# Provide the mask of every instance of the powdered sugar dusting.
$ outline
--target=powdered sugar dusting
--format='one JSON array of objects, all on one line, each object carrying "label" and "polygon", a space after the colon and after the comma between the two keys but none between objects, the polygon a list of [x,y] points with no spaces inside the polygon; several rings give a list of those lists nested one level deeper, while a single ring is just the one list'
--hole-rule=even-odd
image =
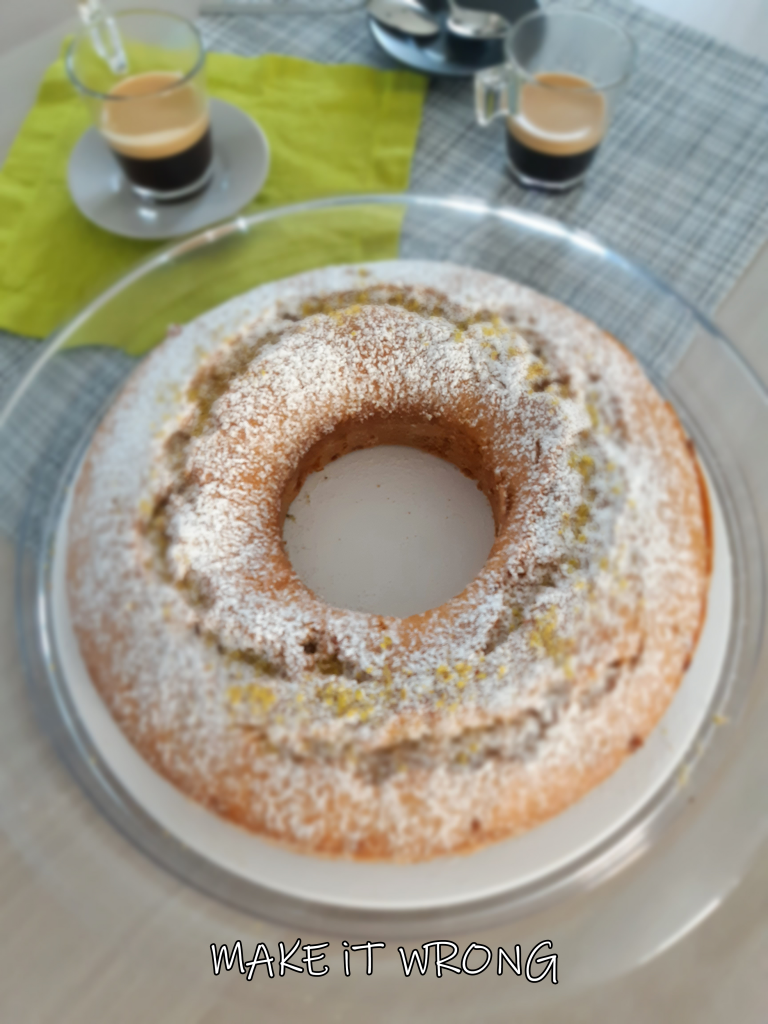
[{"label": "powdered sugar dusting", "polygon": [[[101,690],[128,735],[181,787],[252,826],[304,848],[325,848],[330,820],[343,835],[339,849],[364,853],[386,833],[389,855],[419,856],[472,844],[524,827],[558,808],[542,779],[563,771],[592,778],[601,759],[615,765],[617,699],[634,708],[638,741],[659,713],[660,686],[668,698],[694,645],[702,613],[706,574],[703,511],[695,468],[673,413],[661,402],[632,358],[593,325],[553,302],[501,279],[447,265],[394,263],[316,272],[258,290],[168,340],[118,402],[89,455],[72,525],[71,585],[78,631]],[[497,542],[483,571],[462,594],[438,609],[404,620],[330,608],[303,586],[284,557],[281,533],[283,497],[309,454],[337,434],[341,423],[374,433],[401,423],[451,458],[468,437],[497,517]],[[542,789],[539,798],[492,797],[488,779],[525,770]],[[499,824],[498,801],[506,800],[508,825]],[[250,764],[244,778],[231,775],[243,758]]]}]

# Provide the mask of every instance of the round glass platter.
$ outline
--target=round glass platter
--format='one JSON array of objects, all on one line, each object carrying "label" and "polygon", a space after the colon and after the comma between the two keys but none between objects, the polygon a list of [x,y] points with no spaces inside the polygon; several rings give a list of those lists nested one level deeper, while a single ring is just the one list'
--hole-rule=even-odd
[{"label": "round glass platter", "polygon": [[[604,976],[608,954],[619,968],[649,957],[713,908],[738,878],[768,825],[760,798],[768,772],[760,741],[768,710],[760,669],[764,661],[764,557],[768,480],[755,443],[768,423],[765,395],[747,367],[716,329],[661,283],[585,235],[539,217],[477,203],[421,197],[349,197],[274,211],[208,231],[153,257],[93,303],[49,344],[3,413],[0,428],[4,451],[24,452],[11,485],[19,511],[17,616],[26,671],[42,721],[68,766],[97,805],[133,841],[167,869],[209,893],[266,918],[326,930],[425,935],[524,920],[528,929],[543,921],[572,935],[583,959],[600,946]],[[140,356],[165,336],[170,325],[187,322],[252,287],[317,267],[392,259],[447,260],[517,280],[570,305],[624,342],[639,358],[656,385],[675,406],[705,465],[723,533],[732,611],[725,618],[724,652],[672,769],[618,825],[563,863],[507,888],[420,905],[376,900],[332,901],[316,898],[307,889],[266,886],[216,861],[165,828],[125,784],[90,732],[71,689],[56,629],[54,573],[57,536],[70,485],[94,428]],[[468,874],[477,863],[475,855],[460,859]],[[664,888],[663,908],[653,897]]]}]

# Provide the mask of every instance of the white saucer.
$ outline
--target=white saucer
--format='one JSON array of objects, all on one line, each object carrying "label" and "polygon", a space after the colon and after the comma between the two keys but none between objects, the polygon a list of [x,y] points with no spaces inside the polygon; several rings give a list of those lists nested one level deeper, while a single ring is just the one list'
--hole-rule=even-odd
[{"label": "white saucer", "polygon": [[[717,489],[709,482],[714,539],[714,563],[705,622],[691,666],[665,715],[646,741],[614,774],[569,808],[525,834],[483,848],[471,855],[446,856],[415,864],[353,861],[294,853],[209,812],[156,773],[124,736],[94,687],[81,654],[69,611],[66,570],[67,536],[73,481],[59,523],[52,560],[51,618],[55,649],[77,717],[112,775],[165,834],[225,872],[264,888],[319,905],[368,912],[427,912],[498,898],[540,886],[629,838],[625,830],[673,779],[682,786],[681,767],[704,721],[711,716],[732,629],[733,588],[730,540]],[[142,456],[121,469],[114,482],[117,503],[137,501],[157,430],[174,412],[179,386],[193,373],[204,353],[279,301],[359,287],[363,269],[367,288],[377,283],[414,284],[451,292],[460,303],[480,294],[492,307],[503,308],[509,282],[462,269],[459,287],[451,263],[399,260],[360,265],[329,267],[260,286],[193,320],[155,352],[143,371],[142,390],[150,404],[137,403],[124,425],[141,447]],[[317,518],[298,516],[291,544],[318,545]],[[344,459],[329,471],[335,489]],[[363,519],[374,511],[359,503],[355,514]],[[349,495],[342,486],[334,496],[343,503]]]},{"label": "white saucer", "polygon": [[196,231],[234,215],[260,191],[266,179],[270,163],[269,145],[261,128],[243,111],[221,100],[211,100],[211,122],[214,150],[214,173],[212,181],[202,194],[184,202],[164,205],[143,202],[132,191],[113,155],[96,128],[91,128],[80,138],[71,155],[68,168],[68,187],[75,204],[85,217],[108,232],[136,239],[155,240],[172,238]]}]

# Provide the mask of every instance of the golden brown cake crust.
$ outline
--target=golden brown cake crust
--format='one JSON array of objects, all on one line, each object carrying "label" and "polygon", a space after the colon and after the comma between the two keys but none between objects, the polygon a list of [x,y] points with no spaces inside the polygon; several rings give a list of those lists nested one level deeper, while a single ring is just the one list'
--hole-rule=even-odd
[{"label": "golden brown cake crust", "polygon": [[[78,479],[70,521],[67,584],[74,626],[88,672],[115,719],[142,756],[181,790],[223,816],[303,852],[409,860],[468,850],[528,829],[574,803],[641,745],[666,709],[692,657],[704,616],[711,559],[711,534],[706,490],[694,453],[671,407],[659,397],[632,356],[611,337],[560,304],[498,278],[448,265],[398,263],[312,273],[265,289],[240,331],[201,357],[193,330],[168,340],[136,372],[96,434]],[[478,482],[493,507],[497,540],[479,577],[447,604],[404,620],[329,608],[301,583],[283,553],[283,518],[307,474],[346,452],[380,443],[413,445],[450,460]]]}]

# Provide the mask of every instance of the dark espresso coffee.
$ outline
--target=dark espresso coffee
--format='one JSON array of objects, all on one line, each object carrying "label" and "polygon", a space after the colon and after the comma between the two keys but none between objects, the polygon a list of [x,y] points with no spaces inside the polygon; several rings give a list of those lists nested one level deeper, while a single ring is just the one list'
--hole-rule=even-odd
[{"label": "dark espresso coffee", "polygon": [[583,177],[595,156],[606,129],[605,99],[587,80],[575,75],[555,72],[546,72],[538,74],[535,80],[525,83],[520,90],[517,112],[507,118],[507,152],[514,172],[527,184],[539,184],[543,187],[564,188],[576,183]]},{"label": "dark espresso coffee", "polygon": [[191,82],[179,85],[180,77],[173,72],[151,72],[124,79],[109,93],[112,98],[104,103],[100,128],[129,181],[137,192],[161,201],[172,201],[188,198],[205,188],[209,180],[212,163],[212,146],[209,116],[205,99]]}]

